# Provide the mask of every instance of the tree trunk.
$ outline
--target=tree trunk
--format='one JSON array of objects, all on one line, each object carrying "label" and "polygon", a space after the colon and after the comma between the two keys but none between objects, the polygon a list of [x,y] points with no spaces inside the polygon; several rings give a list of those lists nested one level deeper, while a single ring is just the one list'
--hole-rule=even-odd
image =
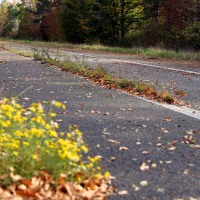
[{"label": "tree trunk", "polygon": [[153,7],[153,18],[156,23],[158,23],[159,9],[159,0],[154,0]]},{"label": "tree trunk", "polygon": [[118,25],[117,27],[118,21],[118,15],[116,10],[117,4],[116,6],[116,1],[114,0],[112,1],[113,13],[112,28],[113,36],[119,35],[118,34]]},{"label": "tree trunk", "polygon": [[119,42],[123,41],[125,34],[125,0],[121,0],[121,16],[120,23],[120,27],[121,31],[120,29],[120,35]]}]

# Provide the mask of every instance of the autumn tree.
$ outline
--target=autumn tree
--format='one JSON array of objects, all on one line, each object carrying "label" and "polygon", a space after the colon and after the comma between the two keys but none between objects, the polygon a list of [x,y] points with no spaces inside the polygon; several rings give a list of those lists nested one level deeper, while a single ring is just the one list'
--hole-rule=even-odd
[{"label": "autumn tree", "polygon": [[4,30],[5,28],[8,15],[8,5],[6,1],[3,1],[0,5],[0,35],[2,38]]},{"label": "autumn tree", "polygon": [[195,13],[195,2],[192,0],[166,0],[166,1],[163,6],[162,10],[162,14],[164,18],[166,24],[167,24],[170,26],[174,26],[180,28],[184,28],[188,25],[187,24],[193,21]]},{"label": "autumn tree", "polygon": [[4,1],[0,3],[0,35],[4,37],[14,37],[17,35],[19,20],[20,13],[19,4],[14,2],[10,3],[6,1]]},{"label": "autumn tree", "polygon": [[43,38],[45,34],[45,36],[47,40],[52,41],[60,41],[64,40],[64,35],[61,27],[60,20],[60,15],[59,13],[61,9],[59,6],[54,6],[56,7],[52,7],[48,12],[45,12],[45,16],[42,21],[41,23],[40,30],[43,34]]}]

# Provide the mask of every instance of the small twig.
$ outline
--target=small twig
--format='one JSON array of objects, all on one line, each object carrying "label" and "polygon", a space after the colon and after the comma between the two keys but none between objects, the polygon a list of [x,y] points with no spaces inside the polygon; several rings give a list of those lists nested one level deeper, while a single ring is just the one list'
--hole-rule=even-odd
[{"label": "small twig", "polygon": [[29,90],[33,88],[33,85],[32,85],[28,87],[20,93],[19,94],[17,97],[14,98],[16,98],[21,96],[23,94]]}]

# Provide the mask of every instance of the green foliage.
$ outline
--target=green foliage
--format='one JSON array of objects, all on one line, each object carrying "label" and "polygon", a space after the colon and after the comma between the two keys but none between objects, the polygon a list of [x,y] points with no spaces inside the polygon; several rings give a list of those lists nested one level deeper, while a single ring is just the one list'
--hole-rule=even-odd
[{"label": "green foliage", "polygon": [[199,41],[199,20],[200,22],[199,12],[197,9],[200,4],[194,0],[118,0],[68,0],[58,1],[40,0],[38,1],[30,0],[29,4],[24,1],[17,5],[11,4],[7,8],[4,4],[4,9],[0,9],[2,15],[0,25],[0,32],[4,31],[4,36],[8,36],[15,37],[51,41],[61,41],[63,40],[74,43],[87,43],[92,44],[97,43],[101,43],[112,46],[135,47],[161,47],[178,51],[181,49],[191,49],[200,50]]},{"label": "green foliage", "polygon": [[133,81],[125,80],[121,80],[118,84],[121,89],[125,89],[129,88],[136,87],[136,85]]},{"label": "green foliage", "polygon": [[2,17],[6,15],[6,18],[2,19],[4,22],[2,29],[2,33],[1,33],[3,37],[16,37],[18,30],[19,19],[21,12],[20,14],[20,9],[19,4],[15,4],[17,5],[10,3],[2,3],[4,4],[0,5],[0,15],[4,15]]},{"label": "green foliage", "polygon": [[200,50],[200,22],[197,22],[193,23],[185,29],[184,33],[185,39],[185,41],[184,46],[185,44],[187,48],[190,49]]},{"label": "green foliage", "polygon": [[87,18],[88,12],[86,0],[78,0],[80,1],[72,0],[65,0],[63,3],[61,17],[60,15],[61,22],[61,26],[63,29],[66,40],[75,43],[80,43],[85,41],[88,31]]}]

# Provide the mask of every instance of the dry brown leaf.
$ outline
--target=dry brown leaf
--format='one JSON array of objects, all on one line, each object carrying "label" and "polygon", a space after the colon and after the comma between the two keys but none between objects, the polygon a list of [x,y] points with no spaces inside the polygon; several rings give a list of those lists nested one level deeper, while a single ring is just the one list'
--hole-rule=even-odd
[{"label": "dry brown leaf", "polygon": [[115,158],[114,156],[110,158],[110,161],[115,161],[116,160],[116,156]]},{"label": "dry brown leaf", "polygon": [[167,149],[171,151],[172,151],[176,149],[176,146],[172,146]]},{"label": "dry brown leaf", "polygon": [[169,133],[169,131],[167,129],[163,128],[161,128],[161,131],[164,133]]},{"label": "dry brown leaf", "polygon": [[158,167],[157,166],[157,164],[156,163],[152,163],[151,167],[154,168]]},{"label": "dry brown leaf", "polygon": [[173,120],[172,117],[168,116],[163,120],[170,122]]},{"label": "dry brown leaf", "polygon": [[129,149],[128,148],[124,146],[122,146],[118,149],[121,151],[125,151]]},{"label": "dry brown leaf", "polygon": [[[5,189],[0,187],[0,199],[3,199],[12,200],[33,199],[42,200],[46,199],[51,200],[59,200],[63,199],[67,200],[76,199],[74,200],[82,199],[93,200],[91,199],[105,200],[106,196],[107,196],[113,193],[113,187],[108,186],[108,182],[112,179],[107,180],[101,179],[91,178],[79,184],[65,181],[66,175],[62,174],[58,180],[58,185],[53,181],[52,176],[44,171],[42,171],[35,176],[30,179],[32,180],[24,179],[20,180],[17,182],[15,182]],[[15,169],[11,168],[11,173],[14,177],[14,170]]]},{"label": "dry brown leaf", "polygon": [[31,180],[26,179],[22,179],[21,182],[22,184],[28,187],[30,187],[32,183]]},{"label": "dry brown leaf", "polygon": [[191,145],[192,148],[200,149],[200,145]]},{"label": "dry brown leaf", "polygon": [[108,139],[110,140],[107,141],[113,144],[119,144],[121,143],[117,140]]},{"label": "dry brown leaf", "polygon": [[149,166],[144,162],[143,162],[140,167],[140,170],[143,171],[149,170]]},{"label": "dry brown leaf", "polygon": [[186,144],[195,144],[196,140],[194,137],[190,136],[184,136],[183,138],[183,142]]},{"label": "dry brown leaf", "polygon": [[122,196],[125,195],[129,194],[128,193],[128,191],[126,190],[121,190],[123,191],[119,191],[118,194]]},{"label": "dry brown leaf", "polygon": [[139,191],[140,189],[137,185],[133,184],[132,186],[135,191]]},{"label": "dry brown leaf", "polygon": [[23,184],[22,184],[18,186],[18,189],[22,190],[26,190],[28,188]]},{"label": "dry brown leaf", "polygon": [[140,182],[141,186],[148,186],[148,182],[145,180],[144,180]]},{"label": "dry brown leaf", "polygon": [[142,154],[146,155],[150,154],[150,151],[143,151]]}]

